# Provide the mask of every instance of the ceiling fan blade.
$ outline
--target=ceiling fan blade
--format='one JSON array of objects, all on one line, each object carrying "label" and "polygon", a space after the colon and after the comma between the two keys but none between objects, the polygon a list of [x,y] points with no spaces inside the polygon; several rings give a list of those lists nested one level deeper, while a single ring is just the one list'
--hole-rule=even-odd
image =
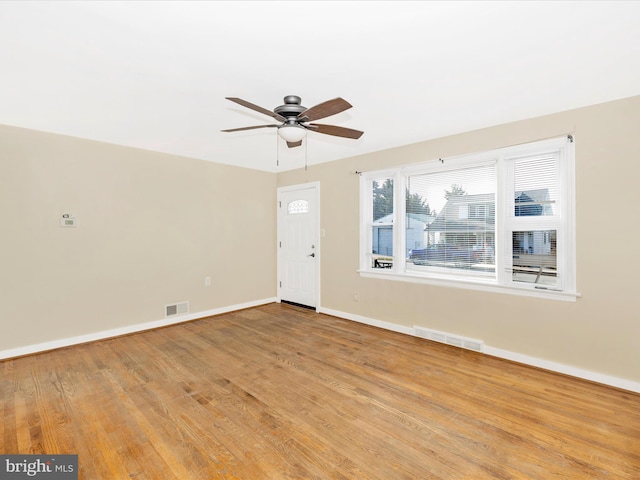
[{"label": "ceiling fan blade", "polygon": [[310,124],[307,128],[318,133],[353,139],[358,139],[365,133],[362,131],[333,125],[317,124]]},{"label": "ceiling fan blade", "polygon": [[229,129],[221,130],[221,132],[234,132],[239,131],[256,129],[263,128],[267,128],[278,127],[279,125],[274,124],[271,124],[267,125],[261,125],[244,127]]},{"label": "ceiling fan blade", "polygon": [[310,108],[300,113],[297,118],[301,121],[306,122],[312,121],[328,117],[346,110],[352,107],[347,101],[339,97],[334,99],[326,101]]},{"label": "ceiling fan blade", "polygon": [[292,148],[297,147],[302,145],[302,140],[295,142],[287,142],[287,146],[290,148]]},{"label": "ceiling fan blade", "polygon": [[258,112],[269,116],[277,120],[282,121],[287,120],[283,116],[274,112],[261,107],[236,97],[225,97],[226,99],[253,110]]}]

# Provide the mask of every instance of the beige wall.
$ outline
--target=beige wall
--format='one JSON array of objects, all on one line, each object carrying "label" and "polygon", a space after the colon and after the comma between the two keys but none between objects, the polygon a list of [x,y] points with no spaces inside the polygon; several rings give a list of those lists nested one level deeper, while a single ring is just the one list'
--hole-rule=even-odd
[{"label": "beige wall", "polygon": [[[0,351],[164,319],[164,304],[189,300],[191,312],[205,311],[275,297],[275,222],[276,175],[268,173],[0,125],[0,325]],[[79,219],[78,228],[61,228],[58,223],[63,213],[71,213]],[[212,276],[212,287],[204,287],[204,276]]]},{"label": "beige wall", "polygon": [[[314,181],[321,182],[321,227],[326,231],[321,243],[321,305],[325,308],[409,327],[418,325],[483,340],[491,347],[636,382],[640,381],[640,259],[638,197],[640,173],[640,96],[627,99],[448,137],[338,161],[280,174],[278,186]],[[582,296],[575,303],[367,278],[358,276],[358,241],[359,177],[349,172],[366,171],[509,146],[565,134],[574,134],[576,141],[577,226],[577,287]],[[354,301],[354,291],[359,293],[359,302]]]},{"label": "beige wall", "polygon": [[[189,300],[192,313],[275,297],[276,187],[314,181],[321,183],[321,223],[325,233],[321,247],[321,305],[325,308],[409,327],[418,325],[483,340],[492,347],[629,380],[640,382],[640,299],[638,275],[640,247],[632,240],[640,235],[637,206],[640,171],[640,96],[356,157],[278,175],[0,125],[0,326],[0,351],[159,320],[165,304]],[[578,291],[583,295],[575,303],[364,278],[358,276],[358,176],[352,173],[502,147],[569,133],[576,137]],[[78,228],[59,228],[61,214],[72,213],[80,220]],[[206,275],[213,276],[212,288],[203,286]],[[360,302],[353,301],[353,292],[359,292]]]}]

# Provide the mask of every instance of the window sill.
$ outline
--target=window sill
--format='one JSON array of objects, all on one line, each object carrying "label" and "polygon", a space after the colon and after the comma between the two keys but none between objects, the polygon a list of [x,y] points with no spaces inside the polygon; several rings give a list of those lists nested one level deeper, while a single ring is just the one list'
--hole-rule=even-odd
[{"label": "window sill", "polygon": [[387,269],[381,269],[381,271],[357,270],[360,276],[366,278],[372,278],[447,287],[523,296],[556,300],[574,302],[582,295],[578,293],[554,290],[549,288],[529,286],[525,287],[517,287],[501,285],[496,284],[491,281],[468,281],[464,279],[457,278],[427,277],[409,272],[398,273]]}]

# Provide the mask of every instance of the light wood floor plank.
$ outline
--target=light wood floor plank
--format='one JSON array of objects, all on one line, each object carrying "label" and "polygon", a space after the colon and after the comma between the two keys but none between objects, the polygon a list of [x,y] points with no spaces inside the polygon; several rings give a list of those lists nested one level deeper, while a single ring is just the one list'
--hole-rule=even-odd
[{"label": "light wood floor plank", "polygon": [[92,480],[134,479],[189,480],[232,479],[243,480],[356,479],[360,480],[435,479],[640,479],[640,395],[604,386],[286,305],[273,304],[150,331],[1,362],[1,453],[78,453],[81,479]]}]

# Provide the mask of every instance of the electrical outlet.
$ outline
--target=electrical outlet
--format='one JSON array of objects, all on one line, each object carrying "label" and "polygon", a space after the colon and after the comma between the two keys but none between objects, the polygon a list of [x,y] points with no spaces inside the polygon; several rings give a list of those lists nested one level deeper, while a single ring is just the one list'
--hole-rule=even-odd
[{"label": "electrical outlet", "polygon": [[353,296],[354,301],[357,302],[359,301],[359,293],[357,292],[355,292]]},{"label": "electrical outlet", "polygon": [[210,287],[211,286],[211,282],[212,280],[210,276],[206,276],[204,280],[204,284],[206,287]]}]

